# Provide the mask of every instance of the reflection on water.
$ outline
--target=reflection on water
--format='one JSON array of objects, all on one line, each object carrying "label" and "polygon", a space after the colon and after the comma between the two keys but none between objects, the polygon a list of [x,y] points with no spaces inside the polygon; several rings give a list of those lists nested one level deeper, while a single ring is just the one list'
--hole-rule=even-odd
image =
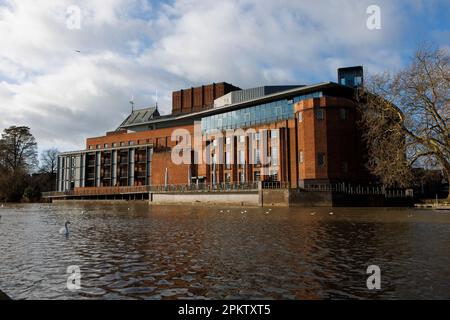
[{"label": "reflection on water", "polygon": [[[112,205],[11,205],[0,210],[0,288],[15,299],[242,299],[405,298],[450,298],[450,211],[435,212],[410,209],[364,208],[333,208],[334,216],[325,208],[274,208],[268,215],[263,208],[247,208],[244,214],[241,208],[226,208],[161,206],[151,207],[144,204],[131,203]],[[369,291],[366,286],[366,268],[373,264],[380,266],[382,275],[381,291]],[[67,266],[78,265],[81,270],[81,290],[72,292],[67,289]],[[67,219],[71,221],[71,235],[67,238],[57,233]]]}]

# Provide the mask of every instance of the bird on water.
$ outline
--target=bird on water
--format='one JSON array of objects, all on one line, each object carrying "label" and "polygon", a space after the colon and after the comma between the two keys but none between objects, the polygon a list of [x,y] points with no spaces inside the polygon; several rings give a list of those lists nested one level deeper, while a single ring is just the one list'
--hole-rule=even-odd
[{"label": "bird on water", "polygon": [[68,236],[69,234],[69,230],[68,225],[71,224],[70,221],[66,221],[65,224],[65,226],[60,229],[59,232],[60,234]]}]

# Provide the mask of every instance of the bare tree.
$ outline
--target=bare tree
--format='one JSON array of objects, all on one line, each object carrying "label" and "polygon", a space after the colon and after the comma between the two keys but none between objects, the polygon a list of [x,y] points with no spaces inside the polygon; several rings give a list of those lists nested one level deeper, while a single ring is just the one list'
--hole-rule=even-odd
[{"label": "bare tree", "polygon": [[437,49],[430,46],[422,46],[417,51],[410,65],[404,69],[393,75],[387,74],[376,75],[371,78],[359,97],[361,104],[361,122],[369,151],[369,169],[387,185],[394,185],[405,186],[411,183],[412,176],[411,171],[412,166],[424,166],[441,168],[448,181],[450,177],[450,107],[449,103],[450,93],[450,77],[449,52],[444,49]]},{"label": "bare tree", "polygon": [[45,149],[41,154],[41,162],[40,171],[48,174],[52,175],[56,174],[57,165],[57,161],[59,152],[56,148]]}]

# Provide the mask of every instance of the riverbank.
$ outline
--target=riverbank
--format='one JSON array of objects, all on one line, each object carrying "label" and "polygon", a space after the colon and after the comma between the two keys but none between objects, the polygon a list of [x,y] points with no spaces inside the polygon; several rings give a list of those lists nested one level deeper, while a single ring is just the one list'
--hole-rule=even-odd
[{"label": "riverbank", "polygon": [[417,203],[413,205],[417,208],[427,209],[438,210],[450,210],[450,200],[448,199],[424,199]]}]

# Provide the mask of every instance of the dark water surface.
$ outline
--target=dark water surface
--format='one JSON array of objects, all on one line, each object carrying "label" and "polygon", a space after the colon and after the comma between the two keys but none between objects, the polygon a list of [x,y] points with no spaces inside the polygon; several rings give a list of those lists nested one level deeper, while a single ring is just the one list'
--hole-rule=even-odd
[{"label": "dark water surface", "polygon": [[[131,203],[112,205],[10,205],[0,210],[0,289],[15,299],[233,299],[258,299],[399,298],[450,299],[450,212],[388,208],[275,208],[267,214],[267,208],[229,208],[160,206],[150,207],[144,204]],[[366,270],[369,265],[378,265],[381,269],[381,291],[369,291],[366,286]],[[72,292],[67,289],[67,266],[78,265],[81,271],[81,290]],[[68,238],[57,233],[67,219],[71,221],[71,234]]]}]

